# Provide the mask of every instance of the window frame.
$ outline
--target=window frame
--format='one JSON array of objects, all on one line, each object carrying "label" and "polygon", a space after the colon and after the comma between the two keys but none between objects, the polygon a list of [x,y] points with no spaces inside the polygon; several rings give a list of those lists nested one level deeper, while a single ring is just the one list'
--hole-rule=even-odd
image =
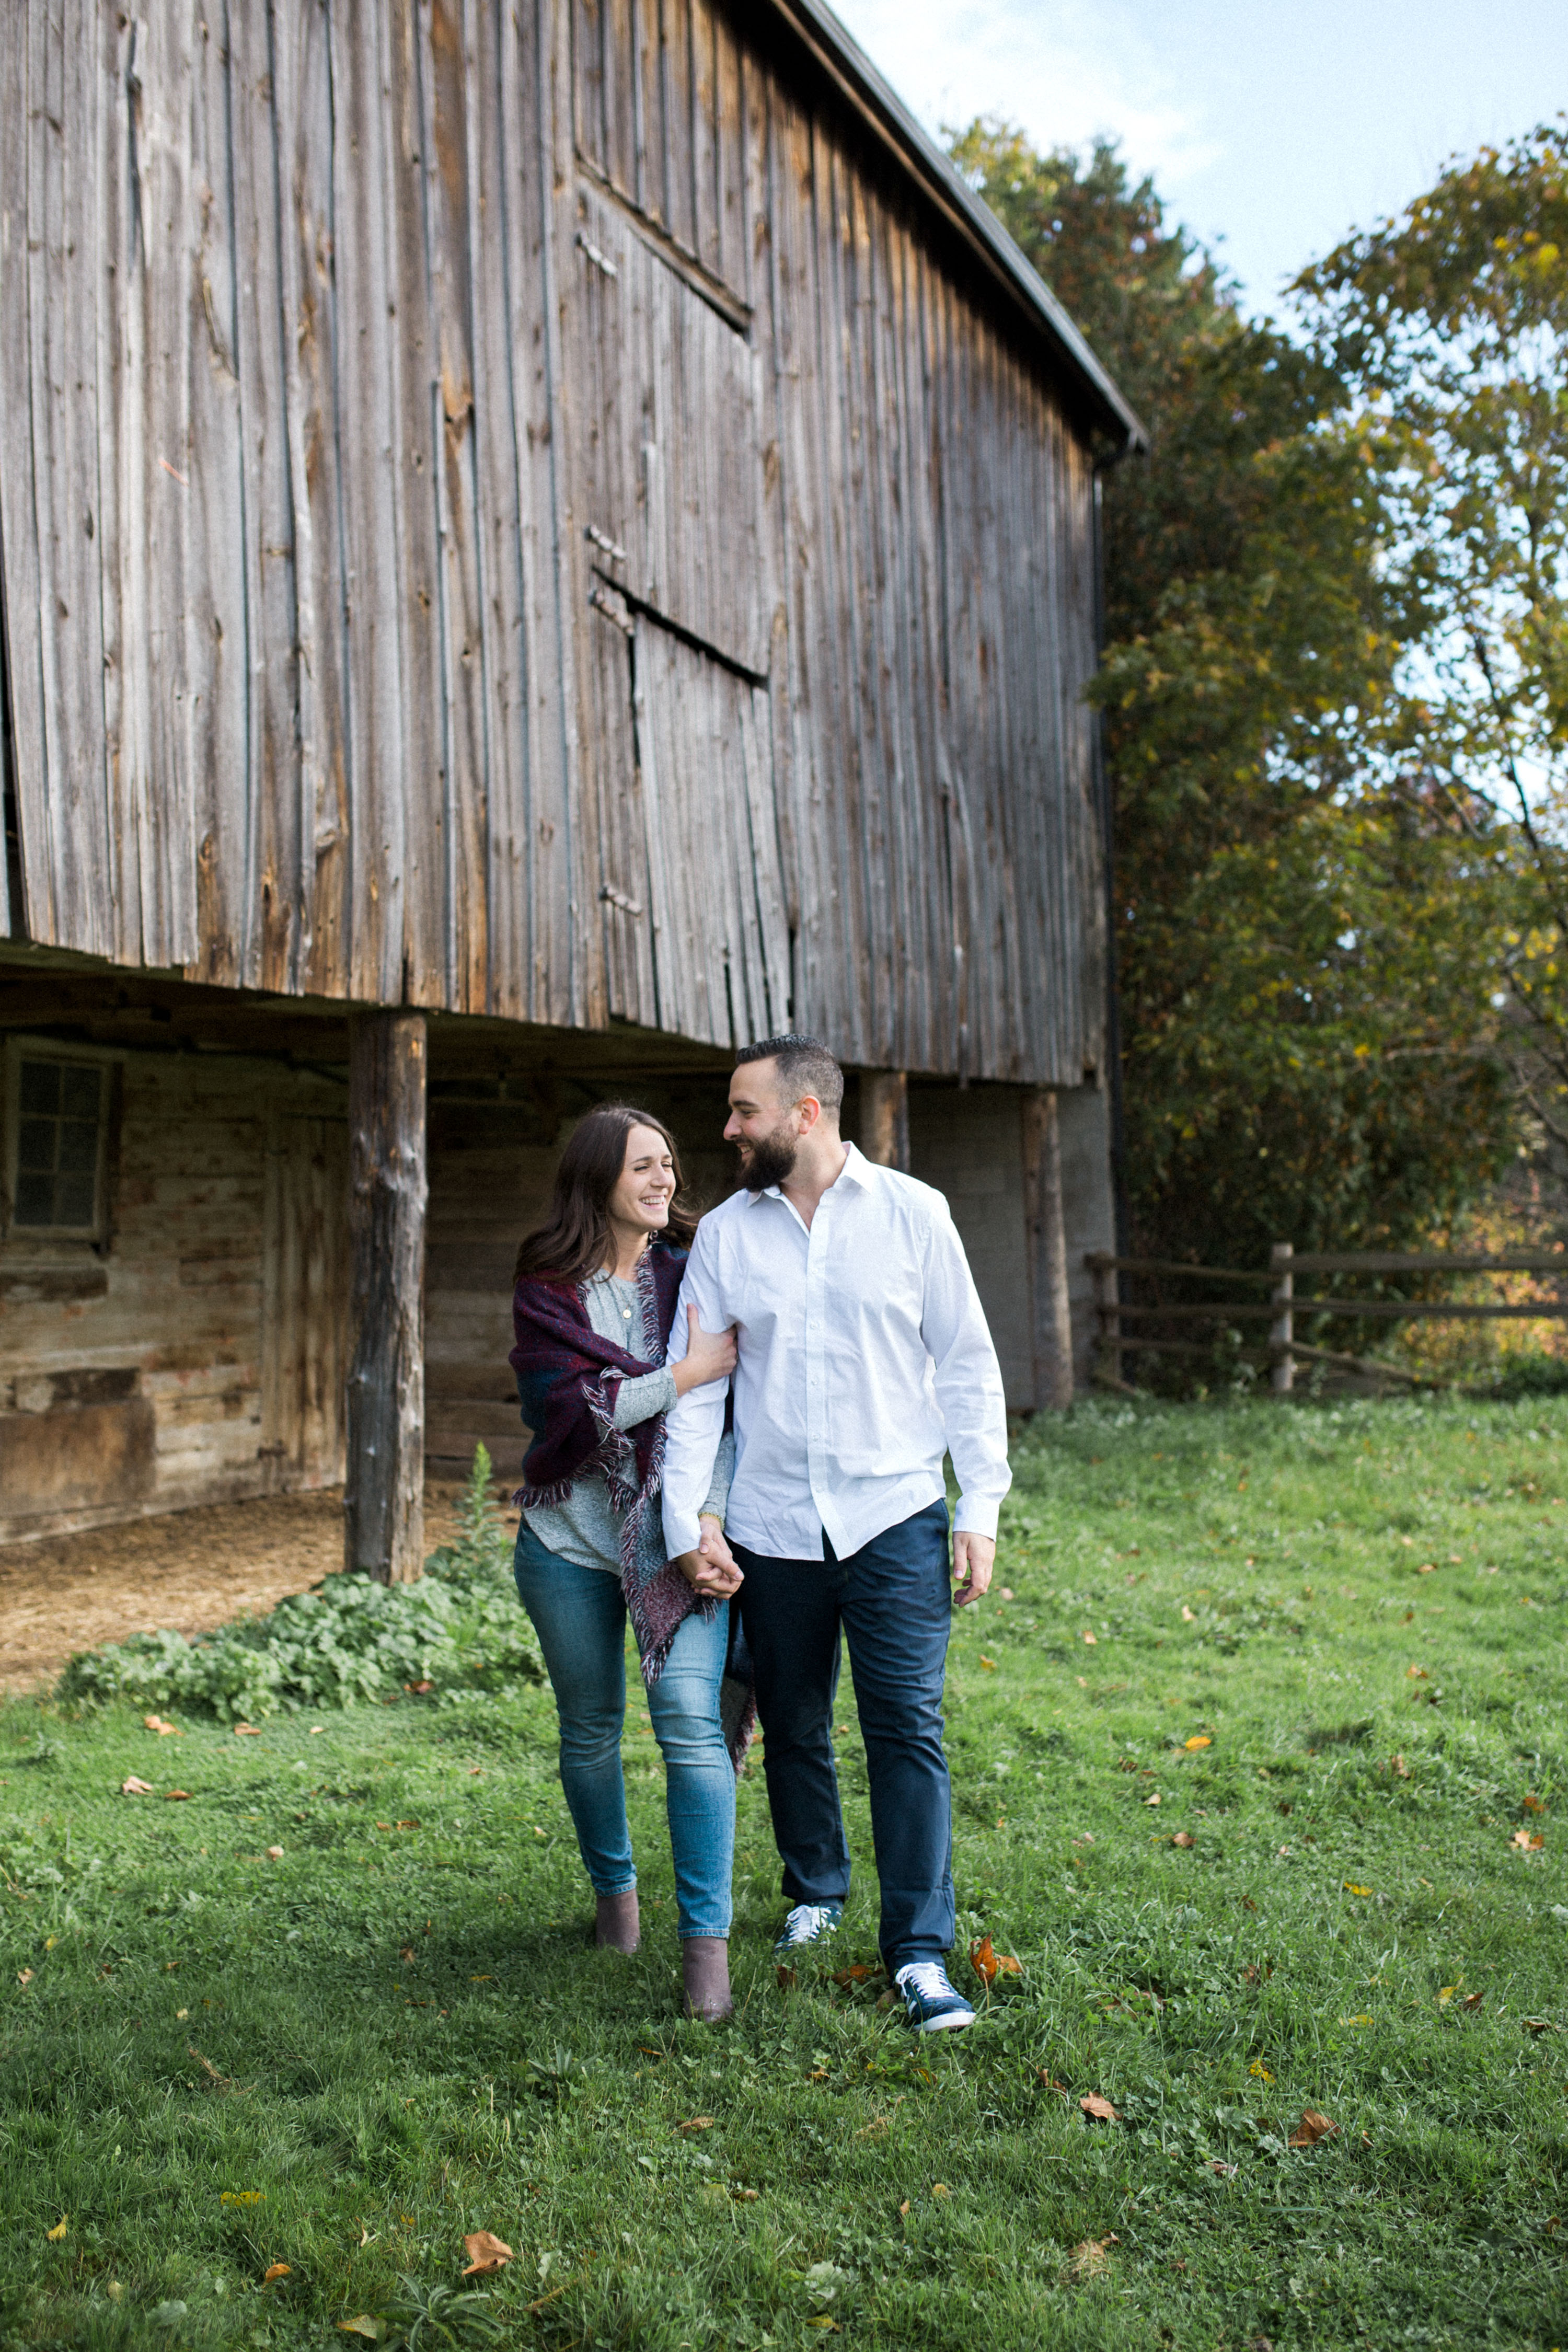
[{"label": "window frame", "polygon": [[[11,1035],[5,1040],[4,1094],[4,1155],[0,1193],[0,1234],[8,1244],[57,1243],[102,1247],[110,1234],[110,1133],[115,1096],[114,1078],[119,1056],[98,1048],[69,1044],[45,1037]],[[15,1215],[20,1139],[20,1070],[24,1058],[91,1066],[100,1074],[97,1157],[94,1173],[94,1220],[90,1225],[40,1225],[18,1223]]]}]

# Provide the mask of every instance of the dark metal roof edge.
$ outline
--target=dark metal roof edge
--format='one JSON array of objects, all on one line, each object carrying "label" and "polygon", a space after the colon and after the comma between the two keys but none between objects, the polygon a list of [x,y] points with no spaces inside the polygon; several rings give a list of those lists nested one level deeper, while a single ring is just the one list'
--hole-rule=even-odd
[{"label": "dark metal roof edge", "polygon": [[768,0],[775,14],[783,18],[854,107],[923,186],[926,193],[1034,319],[1077,375],[1100,415],[1128,452],[1148,447],[1147,430],[1066,310],[993,212],[969,186],[823,0]]}]

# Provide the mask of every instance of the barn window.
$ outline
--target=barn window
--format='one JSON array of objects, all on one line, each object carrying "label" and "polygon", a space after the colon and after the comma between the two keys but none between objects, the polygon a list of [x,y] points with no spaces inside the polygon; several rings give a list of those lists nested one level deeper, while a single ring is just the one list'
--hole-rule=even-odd
[{"label": "barn window", "polygon": [[47,1047],[13,1045],[8,1057],[7,1179],[10,1231],[14,1235],[98,1238],[103,1229],[110,1066],[101,1059],[51,1055]]}]

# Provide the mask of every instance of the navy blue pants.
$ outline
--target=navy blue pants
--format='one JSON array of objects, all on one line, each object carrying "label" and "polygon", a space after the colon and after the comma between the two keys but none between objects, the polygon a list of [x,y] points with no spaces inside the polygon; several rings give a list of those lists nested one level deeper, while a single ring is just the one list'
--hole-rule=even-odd
[{"label": "navy blue pants", "polygon": [[938,1501],[840,1560],[826,1541],[822,1561],[768,1557],[731,1541],[744,1580],[737,1597],[754,1669],[772,1822],[784,1865],[783,1890],[791,1904],[842,1901],[851,1878],[830,1735],[842,1634],[846,1636],[868,1771],[874,1846],[881,1895],[880,1948],[889,1973],[910,1960],[935,1958],[950,1948],[954,1932],[950,1783],[942,1740],[942,1696],[952,1612],[948,1509]]}]

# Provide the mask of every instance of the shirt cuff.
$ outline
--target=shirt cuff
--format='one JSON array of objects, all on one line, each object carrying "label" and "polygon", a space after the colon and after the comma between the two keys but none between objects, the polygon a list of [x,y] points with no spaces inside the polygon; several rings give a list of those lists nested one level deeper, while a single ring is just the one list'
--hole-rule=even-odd
[{"label": "shirt cuff", "polygon": [[698,1549],[701,1532],[697,1513],[690,1510],[682,1510],[667,1505],[662,1512],[667,1558],[671,1559]]},{"label": "shirt cuff", "polygon": [[996,1538],[999,1514],[999,1500],[992,1497],[967,1495],[960,1498],[954,1516],[953,1531],[977,1534],[994,1541]]}]

